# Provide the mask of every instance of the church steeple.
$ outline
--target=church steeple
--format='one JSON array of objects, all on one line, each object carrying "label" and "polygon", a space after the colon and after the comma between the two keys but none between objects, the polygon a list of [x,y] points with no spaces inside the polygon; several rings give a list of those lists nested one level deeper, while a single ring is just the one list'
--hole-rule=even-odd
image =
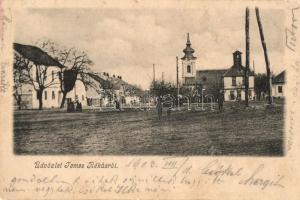
[{"label": "church steeple", "polygon": [[182,51],[185,53],[184,57],[180,58],[183,60],[194,60],[197,58],[192,54],[194,53],[194,49],[192,47],[191,49],[191,44],[190,40],[189,33],[187,33],[187,37],[186,48]]}]

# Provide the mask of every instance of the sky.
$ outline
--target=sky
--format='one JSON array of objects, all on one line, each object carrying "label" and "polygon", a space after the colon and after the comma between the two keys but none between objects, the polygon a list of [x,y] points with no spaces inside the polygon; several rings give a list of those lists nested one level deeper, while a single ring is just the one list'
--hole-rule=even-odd
[{"label": "sky", "polygon": [[[39,40],[51,40],[65,47],[73,47],[85,51],[93,62],[92,70],[96,72],[107,72],[122,76],[125,81],[141,86],[144,90],[148,88],[152,79],[153,63],[156,67],[156,78],[160,80],[163,72],[165,81],[176,82],[176,56],[179,56],[179,67],[181,71],[181,62],[180,58],[184,55],[182,51],[185,47],[187,33],[189,32],[194,54],[197,58],[196,69],[227,69],[233,65],[232,53],[237,50],[245,53],[245,9],[211,9],[207,7],[202,9],[121,9],[112,8],[106,9],[84,9],[72,8],[50,9],[26,9],[17,12],[15,19],[15,42],[26,44],[33,44]],[[283,57],[284,53],[284,22],[285,14],[283,10],[268,9],[261,9],[260,13],[271,65],[271,70],[276,74],[285,69]],[[250,9],[250,61],[252,70],[255,62],[255,72],[265,72],[265,63],[254,9]],[[243,54],[243,63],[245,63],[245,54]]]}]

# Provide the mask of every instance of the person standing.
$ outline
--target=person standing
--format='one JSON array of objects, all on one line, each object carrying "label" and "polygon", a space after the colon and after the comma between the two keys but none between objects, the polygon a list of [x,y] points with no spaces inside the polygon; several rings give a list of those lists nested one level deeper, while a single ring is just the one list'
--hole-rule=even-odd
[{"label": "person standing", "polygon": [[161,120],[162,116],[162,108],[163,110],[162,105],[162,101],[160,97],[158,99],[157,105],[158,119]]},{"label": "person standing", "polygon": [[218,97],[218,103],[219,111],[222,111],[223,109],[224,95],[223,90],[220,90]]}]

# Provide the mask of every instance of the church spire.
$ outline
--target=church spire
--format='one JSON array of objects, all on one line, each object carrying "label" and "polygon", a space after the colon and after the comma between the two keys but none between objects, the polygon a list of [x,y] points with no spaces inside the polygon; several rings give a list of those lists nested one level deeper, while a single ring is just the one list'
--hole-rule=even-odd
[{"label": "church spire", "polygon": [[183,60],[187,60],[185,59],[190,60],[194,60],[197,58],[193,56],[194,51],[195,50],[191,48],[191,44],[190,40],[189,33],[187,33],[187,37],[186,48],[182,51],[185,53],[184,57],[180,58]]},{"label": "church spire", "polygon": [[188,46],[192,45],[191,44],[189,36],[189,33],[187,33],[187,41],[186,45]]}]

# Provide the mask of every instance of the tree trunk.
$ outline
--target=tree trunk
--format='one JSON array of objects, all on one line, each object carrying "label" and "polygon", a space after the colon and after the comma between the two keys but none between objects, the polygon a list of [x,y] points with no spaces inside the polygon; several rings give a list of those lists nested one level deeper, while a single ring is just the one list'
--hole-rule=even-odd
[{"label": "tree trunk", "polygon": [[64,108],[66,98],[67,94],[67,92],[63,92],[62,102],[61,103],[60,108]]},{"label": "tree trunk", "polygon": [[266,44],[264,39],[263,28],[260,20],[259,9],[257,8],[255,8],[256,12],[256,16],[259,29],[261,41],[264,52],[265,61],[266,65],[267,76],[268,84],[268,103],[271,104],[272,104],[273,101],[272,96],[272,80],[270,66],[269,58],[268,57]]},{"label": "tree trunk", "polygon": [[249,30],[249,9],[247,6],[246,11],[246,21],[245,25],[246,41],[246,68],[244,73],[245,87],[245,104],[247,108],[249,105],[249,91],[248,93],[249,87],[249,60],[250,50],[249,52],[250,47]]},{"label": "tree trunk", "polygon": [[41,90],[37,91],[37,92],[39,103],[39,110],[42,110],[43,108],[43,98],[42,100],[43,94],[43,90]]}]

